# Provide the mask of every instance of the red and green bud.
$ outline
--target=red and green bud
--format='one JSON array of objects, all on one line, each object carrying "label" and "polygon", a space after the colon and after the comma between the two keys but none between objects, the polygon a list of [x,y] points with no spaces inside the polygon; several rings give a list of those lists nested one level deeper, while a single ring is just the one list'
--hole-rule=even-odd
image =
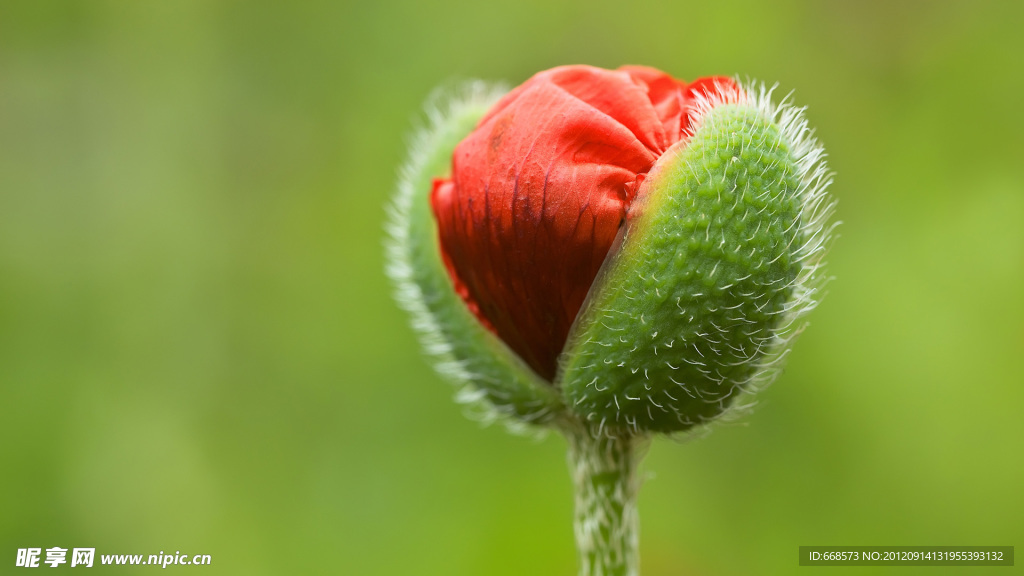
[{"label": "red and green bud", "polygon": [[438,227],[442,253],[455,287],[478,318],[546,380],[554,381],[558,357],[590,287],[652,166],[690,129],[695,95],[716,89],[710,80],[688,86],[652,69],[630,68],[614,71],[582,66],[569,66],[542,72],[498,101],[454,151],[451,177],[435,180],[431,200]]},{"label": "red and green bud", "polygon": [[430,351],[441,357],[441,368],[498,411],[531,422],[568,418],[612,434],[681,431],[712,420],[730,408],[738,396],[768,381],[783,357],[796,319],[814,304],[832,204],[824,193],[829,180],[821,148],[813,141],[797,108],[773,105],[764,89],[753,92],[726,78],[706,78],[687,84],[653,69],[630,67],[615,71],[569,65],[543,72],[501,98],[481,89],[434,114],[401,181],[392,228],[391,273]]}]

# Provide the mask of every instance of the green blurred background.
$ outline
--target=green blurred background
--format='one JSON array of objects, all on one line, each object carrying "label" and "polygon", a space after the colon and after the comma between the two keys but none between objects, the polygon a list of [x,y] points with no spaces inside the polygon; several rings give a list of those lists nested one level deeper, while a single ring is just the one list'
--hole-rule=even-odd
[{"label": "green blurred background", "polygon": [[[799,545],[1024,545],[1024,143],[1023,4],[846,2],[721,3],[576,1],[464,2],[2,2],[0,13],[0,573],[13,572],[17,547],[96,547],[98,553],[155,554],[162,550],[212,554],[213,567],[175,567],[170,571],[218,574],[320,574],[573,575],[570,487],[561,438],[531,441],[465,419],[450,390],[428,367],[382,272],[382,221],[409,130],[434,86],[474,77],[519,83],[538,70],[566,63],[653,65],[685,79],[714,74],[752,76],[794,91],[830,154],[843,228],[829,260],[836,279],[779,379],[752,416],[692,443],[654,442],[641,501],[643,574],[743,575],[796,573]],[[146,574],[155,567],[95,569],[99,573]],[[963,572],[970,569],[902,568],[900,574]]]}]

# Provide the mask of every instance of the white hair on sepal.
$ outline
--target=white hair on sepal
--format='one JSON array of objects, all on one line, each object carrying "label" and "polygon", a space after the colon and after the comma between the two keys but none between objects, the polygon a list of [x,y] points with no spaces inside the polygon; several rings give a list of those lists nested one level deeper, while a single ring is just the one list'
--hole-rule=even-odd
[{"label": "white hair on sepal", "polygon": [[697,132],[710,111],[722,105],[752,106],[764,117],[778,127],[780,140],[787,146],[796,166],[798,185],[796,194],[800,199],[798,245],[792,252],[794,259],[801,263],[800,272],[791,284],[793,290],[789,305],[783,308],[779,322],[770,332],[766,346],[766,353],[760,358],[750,376],[732,385],[740,394],[721,414],[690,429],[669,435],[679,441],[705,437],[717,425],[734,425],[752,411],[757,402],[755,396],[774,381],[781,371],[792,344],[808,325],[801,321],[822,299],[825,286],[832,278],[822,274],[825,257],[836,237],[835,230],[841,221],[832,221],[837,201],[827,192],[834,175],[826,163],[827,154],[809,126],[805,114],[806,108],[792,105],[792,91],[776,104],[771,97],[779,85],[770,86],[751,80],[733,79],[740,90],[716,81],[713,93],[695,95],[694,115],[687,138]]},{"label": "white hair on sepal", "polygon": [[456,387],[455,400],[466,407],[466,416],[484,425],[501,422],[511,433],[541,438],[547,430],[529,424],[548,415],[546,407],[541,406],[526,416],[514,414],[510,404],[494,404],[477,384],[485,381],[488,376],[473,370],[471,361],[461,360],[455,356],[453,347],[427,303],[427,296],[415,279],[413,241],[410,237],[410,221],[414,199],[427,191],[415,189],[417,181],[421,179],[433,152],[439,145],[451,120],[475,111],[484,112],[509,91],[507,85],[470,81],[454,87],[435,89],[427,99],[421,117],[416,120],[416,126],[407,140],[408,154],[398,173],[396,190],[387,208],[385,249],[386,255],[386,273],[394,284],[394,296],[399,305],[410,314],[411,324],[436,371]]}]

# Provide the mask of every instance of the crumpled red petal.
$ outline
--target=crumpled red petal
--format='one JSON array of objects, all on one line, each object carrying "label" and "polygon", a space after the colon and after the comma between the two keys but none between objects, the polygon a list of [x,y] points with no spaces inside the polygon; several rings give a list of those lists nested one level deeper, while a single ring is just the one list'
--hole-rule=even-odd
[{"label": "crumpled red petal", "polygon": [[454,152],[451,178],[435,180],[431,200],[438,227],[442,256],[455,288],[472,312],[542,377],[552,381],[570,328],[635,196],[636,188],[661,154],[685,135],[690,126],[694,90],[712,91],[716,82],[733,88],[732,80],[724,78],[701,79],[689,86],[653,68],[629,67],[614,71],[585,66],[565,66],[541,72],[502,98]]}]

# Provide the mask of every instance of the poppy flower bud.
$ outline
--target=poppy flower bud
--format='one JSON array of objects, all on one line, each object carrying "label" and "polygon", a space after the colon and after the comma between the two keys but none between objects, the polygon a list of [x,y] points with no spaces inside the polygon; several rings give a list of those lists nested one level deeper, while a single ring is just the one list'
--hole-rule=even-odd
[{"label": "poppy flower bud", "polygon": [[740,395],[769,380],[784,356],[797,319],[813,307],[820,282],[821,259],[829,240],[832,203],[824,192],[830,180],[821,148],[812,138],[799,109],[771,103],[770,91],[742,87],[728,78],[704,78],[688,84],[651,68],[628,67],[613,71],[585,66],[565,66],[542,72],[500,98],[479,87],[433,119],[401,181],[392,224],[391,271],[429,349],[442,358],[440,368],[499,411],[533,423],[565,417],[611,434],[682,431],[722,415]]}]

